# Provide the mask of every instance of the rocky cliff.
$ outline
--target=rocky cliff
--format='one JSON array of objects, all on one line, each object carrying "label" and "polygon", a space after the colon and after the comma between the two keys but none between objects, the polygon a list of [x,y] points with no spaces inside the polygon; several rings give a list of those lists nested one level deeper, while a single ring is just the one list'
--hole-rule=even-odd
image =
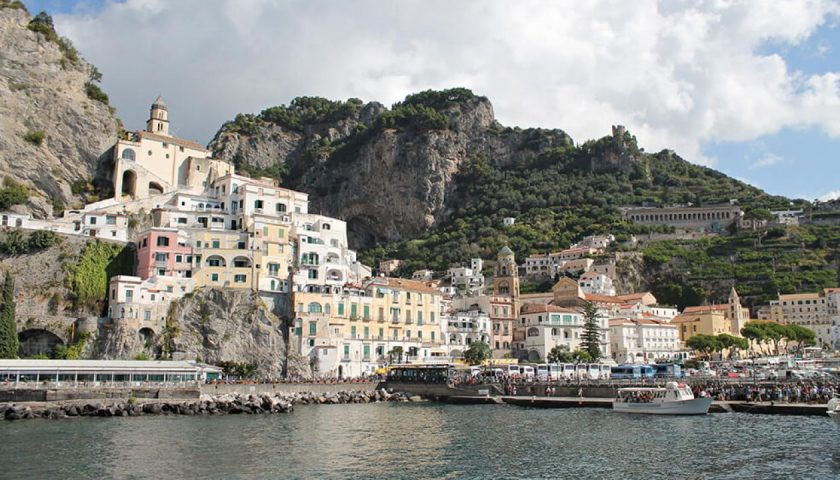
[{"label": "rocky cliff", "polygon": [[70,188],[73,183],[94,178],[100,165],[100,159],[116,140],[119,123],[105,95],[96,84],[100,76],[97,70],[82,59],[67,39],[63,39],[55,33],[49,17],[42,15],[35,19],[17,3],[0,0],[0,175],[18,181],[29,189],[29,199],[20,209],[26,208],[40,218],[51,215],[55,206],[71,205],[79,200]]},{"label": "rocky cliff", "polygon": [[561,130],[519,129],[505,128],[495,120],[492,105],[487,99],[464,89],[453,89],[440,92],[422,92],[408,97],[390,110],[375,102],[364,104],[355,98],[342,103],[310,98],[297,99],[290,105],[270,108],[257,115],[241,115],[223,126],[210,145],[216,156],[231,160],[243,171],[259,174],[281,174],[285,185],[311,193],[311,209],[347,220],[352,245],[364,247],[378,242],[410,239],[446,220],[458,203],[454,179],[462,164],[472,158],[483,157],[498,165],[515,164],[545,149],[572,145],[572,139]]},{"label": "rocky cliff", "polygon": [[217,364],[227,361],[239,363],[254,364],[262,376],[279,377],[286,363],[286,331],[281,321],[269,311],[257,295],[249,291],[213,289],[199,290],[192,295],[172,304],[166,326],[158,341],[164,353],[170,353],[173,359],[196,359],[212,364]]}]

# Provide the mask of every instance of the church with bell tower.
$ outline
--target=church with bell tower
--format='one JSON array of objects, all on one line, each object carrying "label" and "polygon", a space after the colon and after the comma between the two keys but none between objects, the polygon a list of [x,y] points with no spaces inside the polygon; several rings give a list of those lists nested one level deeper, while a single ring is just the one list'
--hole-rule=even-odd
[{"label": "church with bell tower", "polygon": [[125,137],[119,139],[113,149],[114,155],[113,185],[114,189],[114,201],[127,202],[151,198],[186,188],[199,193],[216,178],[234,173],[233,165],[225,161],[211,158],[211,153],[205,146],[196,142],[179,138],[171,134],[168,113],[168,106],[162,96],[158,96],[151,105],[145,129],[126,133]]},{"label": "church with bell tower", "polygon": [[494,269],[493,294],[497,296],[509,296],[513,301],[513,311],[518,317],[519,305],[520,287],[519,282],[518,267],[515,260],[515,254],[508,246],[504,246],[499,252],[497,256],[497,261]]}]

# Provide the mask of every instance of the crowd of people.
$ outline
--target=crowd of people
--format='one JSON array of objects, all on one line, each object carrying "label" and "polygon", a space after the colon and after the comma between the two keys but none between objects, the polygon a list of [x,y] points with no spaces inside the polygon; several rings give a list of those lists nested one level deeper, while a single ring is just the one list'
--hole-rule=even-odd
[{"label": "crowd of people", "polygon": [[696,384],[691,387],[696,397],[703,392],[717,400],[787,403],[814,403],[821,404],[826,403],[832,398],[840,393],[840,382],[823,382],[799,381],[790,383],[734,384],[726,384],[718,382],[709,382],[705,384]]}]

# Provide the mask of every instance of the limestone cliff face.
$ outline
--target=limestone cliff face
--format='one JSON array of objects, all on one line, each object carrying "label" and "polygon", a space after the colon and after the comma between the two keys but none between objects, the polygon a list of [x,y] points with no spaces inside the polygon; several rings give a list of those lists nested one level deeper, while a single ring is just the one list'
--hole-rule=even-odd
[{"label": "limestone cliff face", "polygon": [[286,362],[286,340],[284,327],[281,321],[268,310],[256,294],[250,291],[207,289],[200,291],[173,304],[171,308],[167,328],[158,336],[164,350],[169,349],[173,359],[197,359],[212,364],[228,361],[255,364],[262,375],[279,377]]},{"label": "limestone cliff face", "polygon": [[305,124],[297,129],[266,120],[264,113],[245,122],[240,118],[223,126],[210,145],[216,156],[231,160],[241,166],[263,169],[279,165],[287,172],[283,175],[284,185],[310,193],[310,211],[319,212],[347,220],[351,245],[358,248],[370,246],[380,241],[392,241],[412,238],[445,220],[458,205],[455,181],[461,166],[472,158],[483,157],[498,165],[517,163],[541,150],[573,144],[571,138],[561,130],[521,129],[505,128],[495,120],[492,105],[486,98],[460,92],[457,101],[439,101],[432,106],[416,102],[407,113],[396,104],[392,111],[375,102],[363,105],[337,120]]},{"label": "limestone cliff face", "polygon": [[[57,199],[70,206],[76,199],[69,188],[72,181],[95,178],[102,156],[117,139],[118,120],[107,104],[87,97],[86,84],[94,73],[91,66],[80,58],[68,57],[67,44],[63,50],[56,41],[47,39],[45,35],[26,28],[32,19],[26,10],[0,7],[0,175],[17,180],[30,188],[30,199],[26,207],[37,216],[44,217],[53,213],[52,202]],[[44,137],[40,143],[24,137],[43,131]]]}]

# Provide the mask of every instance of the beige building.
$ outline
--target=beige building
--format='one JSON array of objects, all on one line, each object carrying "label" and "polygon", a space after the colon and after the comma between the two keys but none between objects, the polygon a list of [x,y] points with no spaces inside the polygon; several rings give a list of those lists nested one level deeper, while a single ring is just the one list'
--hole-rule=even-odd
[{"label": "beige building", "polygon": [[158,194],[173,192],[180,187],[195,187],[200,191],[216,178],[232,173],[232,166],[224,161],[210,158],[210,152],[203,146],[195,142],[170,136],[167,105],[159,96],[152,105],[146,129],[128,134],[125,138],[118,140],[114,148],[114,160],[113,181],[115,200],[122,201],[145,198]]},{"label": "beige building", "polygon": [[432,283],[396,278],[372,278],[363,285],[348,285],[322,292],[309,292],[293,291],[295,326],[293,334],[293,343],[299,352],[308,357],[317,375],[325,377],[354,377],[370,373],[392,361],[425,361],[446,356],[442,322],[442,296]]},{"label": "beige building", "polygon": [[816,293],[807,293],[779,295],[778,300],[770,301],[769,319],[780,323],[801,325],[815,332],[817,345],[824,348],[833,348],[835,340],[831,327],[838,322],[840,307],[840,289],[830,288]]}]

